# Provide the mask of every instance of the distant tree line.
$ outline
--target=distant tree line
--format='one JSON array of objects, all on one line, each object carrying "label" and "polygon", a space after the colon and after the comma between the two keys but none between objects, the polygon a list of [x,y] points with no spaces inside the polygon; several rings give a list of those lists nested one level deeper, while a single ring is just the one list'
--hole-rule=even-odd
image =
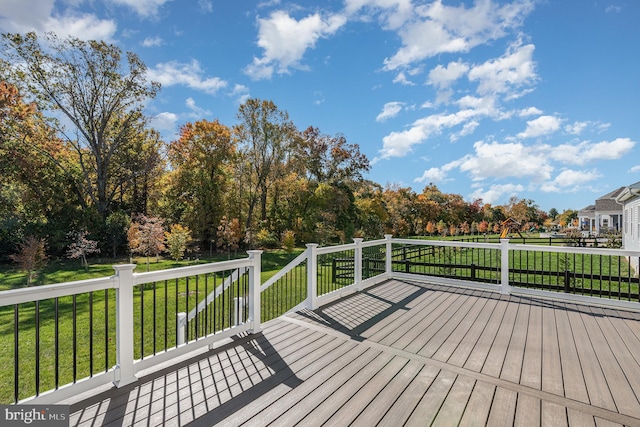
[{"label": "distant tree line", "polygon": [[[443,193],[431,183],[420,192],[396,185],[383,186],[363,178],[370,168],[369,159],[341,135],[326,135],[314,126],[299,130],[286,113],[269,100],[249,99],[238,108],[236,124],[230,125],[204,119],[183,124],[176,139],[166,143],[150,125],[143,106],[159,92],[161,85],[147,80],[145,64],[134,54],[107,43],[32,34],[3,34],[0,58],[0,257],[8,259],[28,247],[34,254],[46,251],[48,255],[80,257],[85,265],[87,254],[99,252],[114,257],[129,255],[135,251],[148,257],[165,250],[178,260],[188,251],[207,253],[257,247],[278,247],[310,242],[327,244],[351,241],[352,237],[378,238],[389,232],[397,236],[470,234],[494,231],[505,218],[512,217],[527,227],[539,227],[550,218],[531,200],[512,198],[506,206],[492,206],[479,200],[467,202],[460,195]],[[144,241],[145,233],[153,233],[153,244]]]}]

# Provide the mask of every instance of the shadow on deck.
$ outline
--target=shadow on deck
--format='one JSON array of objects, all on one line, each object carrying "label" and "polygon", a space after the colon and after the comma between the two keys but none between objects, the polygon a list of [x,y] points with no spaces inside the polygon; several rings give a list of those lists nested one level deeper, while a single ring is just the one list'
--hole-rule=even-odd
[{"label": "shadow on deck", "polygon": [[71,425],[168,425],[172,426],[251,425],[452,425],[636,425],[640,425],[640,313],[514,295],[504,296],[493,292],[396,280],[391,280],[312,311],[304,311],[263,324],[263,333],[238,337],[224,345],[142,375],[137,383],[125,388],[104,390],[76,398],[71,404]]}]

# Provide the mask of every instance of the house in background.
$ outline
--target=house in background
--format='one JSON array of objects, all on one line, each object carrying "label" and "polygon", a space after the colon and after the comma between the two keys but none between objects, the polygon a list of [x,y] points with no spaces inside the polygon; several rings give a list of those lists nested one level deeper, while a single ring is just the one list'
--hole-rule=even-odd
[{"label": "house in background", "polygon": [[[616,198],[616,202],[620,204],[623,211],[623,220],[622,241],[624,250],[635,250],[640,251],[640,181],[627,187],[624,187],[622,192]],[[638,267],[639,259],[636,258],[630,261],[638,274]]]},{"label": "house in background", "polygon": [[623,210],[621,205],[616,199],[627,187],[622,187],[602,196],[595,201],[595,205],[590,205],[580,210],[578,216],[581,231],[597,235],[603,232],[614,231],[620,231],[623,219]]}]

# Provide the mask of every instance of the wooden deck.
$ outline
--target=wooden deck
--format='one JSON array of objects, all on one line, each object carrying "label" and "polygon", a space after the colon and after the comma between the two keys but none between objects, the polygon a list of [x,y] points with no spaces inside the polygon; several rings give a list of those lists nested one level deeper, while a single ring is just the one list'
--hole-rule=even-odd
[{"label": "wooden deck", "polygon": [[640,425],[640,313],[482,291],[392,280],[316,310],[283,317],[265,324],[261,334],[240,337],[216,349],[144,375],[137,384],[118,390],[108,390],[71,402],[72,426],[120,425],[221,426],[303,425],[460,426],[591,426]]}]

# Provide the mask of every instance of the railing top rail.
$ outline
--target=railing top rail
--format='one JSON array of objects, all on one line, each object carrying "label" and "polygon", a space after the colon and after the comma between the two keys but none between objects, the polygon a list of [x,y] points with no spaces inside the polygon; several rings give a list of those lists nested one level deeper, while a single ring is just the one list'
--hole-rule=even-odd
[{"label": "railing top rail", "polygon": [[393,238],[391,242],[395,244],[418,245],[425,245],[455,247],[479,248],[494,249],[500,249],[501,246],[500,243],[493,243],[471,242],[452,241],[434,240],[405,239],[404,239]]},{"label": "railing top rail", "polygon": [[640,256],[640,251],[626,250],[622,249],[602,248],[581,247],[569,246],[546,246],[536,245],[514,244],[509,244],[509,250],[523,250],[545,252],[555,252],[600,255],[623,256],[631,256],[635,257]]},{"label": "railing top rail", "polygon": [[354,243],[350,243],[350,244],[339,245],[335,246],[330,246],[319,248],[316,251],[317,255],[326,254],[337,252],[348,250],[352,250],[356,248],[358,246]]},{"label": "railing top rail", "polygon": [[365,247],[370,247],[375,246],[382,245],[387,243],[387,240],[385,239],[377,239],[379,240],[363,241],[362,246]]},{"label": "railing top rail", "polygon": [[116,280],[114,275],[107,277],[82,280],[78,281],[16,289],[9,290],[0,292],[0,307],[54,298],[107,289],[116,287]]},{"label": "railing top rail", "polygon": [[251,266],[252,262],[250,258],[249,258],[196,265],[149,272],[137,273],[133,273],[135,285],[159,281],[170,280],[185,277],[237,269],[242,267]]}]

